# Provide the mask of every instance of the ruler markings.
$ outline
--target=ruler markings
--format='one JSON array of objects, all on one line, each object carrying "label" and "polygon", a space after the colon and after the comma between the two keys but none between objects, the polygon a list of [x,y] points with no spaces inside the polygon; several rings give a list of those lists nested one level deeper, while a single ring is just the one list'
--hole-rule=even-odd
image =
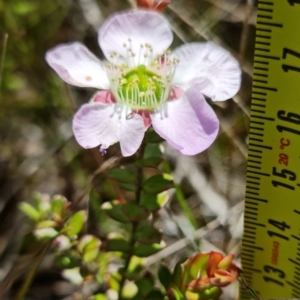
[{"label": "ruler markings", "polygon": [[300,211],[299,211],[295,209],[294,212],[298,214],[300,214]]},{"label": "ruler markings", "polygon": [[245,263],[244,261],[248,261],[246,260],[244,258],[242,265],[243,267],[246,266],[247,266],[247,268],[255,266],[253,264],[253,260],[251,264],[251,260],[249,263],[249,260],[247,264],[247,262]]},{"label": "ruler markings", "polygon": [[293,239],[294,237],[295,239],[300,241],[300,238],[294,235],[292,235]]},{"label": "ruler markings", "polygon": [[271,29],[259,28],[257,26],[256,31],[268,32],[271,33],[272,32]]},{"label": "ruler markings", "polygon": [[272,91],[277,92],[277,89],[272,87],[261,86],[257,85],[254,85],[251,87],[259,89]]},{"label": "ruler markings", "polygon": [[245,214],[248,214],[257,216],[257,212],[251,212],[247,211],[247,213],[245,210]]},{"label": "ruler markings", "polygon": [[248,173],[257,174],[263,176],[268,176],[269,178],[270,174],[266,173],[258,172],[250,170],[249,169]]},{"label": "ruler markings", "polygon": [[274,3],[272,2],[262,1],[258,1],[259,6],[261,4],[268,5],[272,5],[273,7]]},{"label": "ruler markings", "polygon": [[270,56],[258,54],[254,54],[255,57],[266,58],[267,59],[276,60],[280,60],[280,57],[276,56]]},{"label": "ruler markings", "polygon": [[[268,74],[254,73],[253,74],[254,76],[258,76],[267,78],[268,76]],[[253,99],[253,98],[252,97],[252,99]]]},{"label": "ruler markings", "polygon": [[[245,206],[245,208],[253,210],[258,210],[258,208],[256,207]],[[245,230],[245,232],[246,232],[246,231]]]},{"label": "ruler markings", "polygon": [[249,140],[259,142],[263,142],[263,140],[261,139],[253,138],[249,138]]},{"label": "ruler markings", "polygon": [[254,195],[259,195],[259,193],[251,192],[248,191],[247,194]]},{"label": "ruler markings", "polygon": [[259,190],[259,188],[250,186],[245,186],[250,189]]},{"label": "ruler markings", "polygon": [[271,39],[271,36],[261,35],[256,35],[256,37],[266,39]]},{"label": "ruler markings", "polygon": [[267,19],[273,19],[272,16],[262,15],[257,15],[257,17]]},{"label": "ruler markings", "polygon": [[257,21],[258,26],[259,25],[263,25],[267,26],[276,27],[282,28],[284,26],[280,23],[275,23],[269,22]]},{"label": "ruler markings", "polygon": [[253,176],[247,175],[247,178],[255,179],[260,180],[260,177]]},{"label": "ruler markings", "polygon": [[245,223],[257,226],[262,227],[266,227],[265,224],[262,224],[250,221],[246,220]]},{"label": "ruler markings", "polygon": [[[249,154],[248,153],[248,157],[252,157],[261,159],[263,157],[261,156],[255,155]],[[254,177],[252,178],[261,179],[258,177]]]},{"label": "ruler markings", "polygon": [[[273,118],[267,117],[256,115],[251,114],[252,119],[253,118],[256,118],[269,121],[275,121],[275,119]],[[260,124],[258,123],[254,123],[257,121],[251,121],[251,123]]]},{"label": "ruler markings", "polygon": [[250,148],[247,150],[253,152],[258,153],[262,153],[262,151],[260,150]]},{"label": "ruler markings", "polygon": [[260,185],[260,183],[258,182],[246,181],[246,183],[257,185]]},{"label": "ruler markings", "polygon": [[[254,63],[260,64],[269,65],[269,62],[268,61],[254,60]],[[264,45],[270,45],[270,43],[264,42],[257,42],[257,44]]]},{"label": "ruler markings", "polygon": [[[249,240],[243,238],[243,243],[256,244],[255,243],[255,241]],[[248,244],[244,244],[246,245]],[[246,217],[246,216],[245,215],[245,217]]]},{"label": "ruler markings", "polygon": [[256,136],[260,136],[262,137],[265,135],[261,133],[252,132],[248,132],[251,134]]},{"label": "ruler markings", "polygon": [[295,284],[288,281],[285,282],[287,283],[293,287],[294,287],[294,288],[297,292],[300,291],[300,287],[295,285]]},{"label": "ruler markings", "polygon": [[[268,52],[269,54],[270,50],[269,49],[261,48],[255,48],[256,51]],[[260,68],[255,68],[258,69]]]},{"label": "ruler markings", "polygon": [[[257,42],[255,43],[259,45],[270,46],[271,44],[272,43],[265,42]],[[254,61],[254,63],[262,64],[266,65],[264,64],[270,64],[268,62]]]},{"label": "ruler markings", "polygon": [[258,11],[272,12],[274,11],[271,9],[262,8],[258,7]]},{"label": "ruler markings", "polygon": [[248,160],[248,162],[252,162],[257,164],[261,164],[261,161]]},{"label": "ruler markings", "polygon": [[265,111],[252,109],[252,111],[257,113],[261,113],[265,114]]},{"label": "ruler markings", "polygon": [[255,71],[256,70],[268,71],[270,69],[266,68],[258,67],[254,67]]},{"label": "ruler markings", "polygon": [[249,143],[249,147],[250,146],[261,148],[272,150],[273,148],[271,146],[261,145],[257,144]]},{"label": "ruler markings", "polygon": [[257,82],[266,84],[269,82],[265,80],[253,79],[254,82]]},{"label": "ruler markings", "polygon": [[258,104],[252,103],[252,106],[262,107],[266,107],[266,105],[262,104]]},{"label": "ruler markings", "polygon": [[300,263],[297,262],[290,258],[288,258],[289,261],[295,264],[297,264],[295,265],[300,267]]},{"label": "ruler markings", "polygon": [[245,198],[258,201],[261,202],[268,203],[268,200],[263,199],[259,198],[252,197],[248,196],[245,196]]}]

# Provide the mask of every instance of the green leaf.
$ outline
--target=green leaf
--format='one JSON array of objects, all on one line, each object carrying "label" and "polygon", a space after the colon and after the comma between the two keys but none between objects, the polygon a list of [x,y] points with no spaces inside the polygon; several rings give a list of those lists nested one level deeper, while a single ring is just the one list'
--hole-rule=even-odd
[{"label": "green leaf", "polygon": [[31,205],[25,202],[21,202],[19,205],[19,209],[29,218],[32,220],[37,222],[40,218],[40,213]]},{"label": "green leaf", "polygon": [[46,220],[38,222],[37,227],[38,229],[45,228],[52,228],[50,227],[54,228],[58,226],[57,222],[50,220]]},{"label": "green leaf", "polygon": [[119,185],[121,189],[127,191],[131,192],[135,192],[137,188],[136,184],[122,183],[120,181]]},{"label": "green leaf", "polygon": [[108,235],[108,237],[106,246],[106,250],[109,251],[113,251],[126,252],[130,250],[130,245],[124,238],[121,234],[117,233],[112,233]]},{"label": "green leaf", "polygon": [[185,258],[182,259],[180,259],[175,266],[174,271],[173,269],[172,280],[171,278],[172,283],[176,286],[180,286],[183,274],[183,269],[181,265],[188,260]]},{"label": "green leaf", "polygon": [[137,242],[144,244],[160,243],[161,239],[162,233],[152,225],[143,225],[139,226],[134,234],[134,237]]},{"label": "green leaf", "polygon": [[51,239],[57,236],[58,236],[58,232],[55,229],[51,228],[40,228],[42,229],[38,229],[34,230],[34,235],[39,239]]},{"label": "green leaf", "polygon": [[136,161],[136,166],[141,167],[155,167],[159,165],[163,160],[161,157],[148,157],[148,158]]},{"label": "green leaf", "polygon": [[123,212],[128,216],[131,221],[137,221],[145,219],[147,219],[149,215],[149,211],[145,208],[138,205],[132,202],[128,202],[124,204],[122,208]]},{"label": "green leaf", "polygon": [[125,223],[131,222],[130,218],[127,216],[123,210],[123,204],[119,203],[121,202],[117,200],[115,200],[111,202],[106,202],[101,206],[102,210],[106,211],[109,216],[113,219],[120,222]]},{"label": "green leaf", "polygon": [[141,278],[136,281],[136,284],[138,288],[141,298],[144,298],[147,294],[153,290],[155,283],[155,281],[152,275],[148,272]]},{"label": "green leaf", "polygon": [[144,153],[144,159],[151,157],[162,157],[162,152],[161,152],[159,144],[156,144],[150,143],[146,145]]},{"label": "green leaf", "polygon": [[51,211],[55,216],[59,216],[61,219],[63,216],[63,211],[67,205],[67,203],[71,203],[67,201],[67,199],[62,196],[58,195],[57,195],[53,197],[51,201]]},{"label": "green leaf", "polygon": [[80,260],[77,258],[73,257],[69,255],[62,255],[55,258],[55,264],[62,268],[67,269],[77,267],[81,265],[82,264]]},{"label": "green leaf", "polygon": [[88,299],[93,300],[107,300],[107,298],[105,294],[98,294],[94,295],[90,298]]},{"label": "green leaf", "polygon": [[153,289],[144,299],[147,300],[163,300],[165,299],[164,296],[161,291],[157,289]]},{"label": "green leaf", "polygon": [[165,290],[169,290],[168,289],[171,283],[172,277],[171,271],[165,266],[161,265],[158,271],[158,278],[163,286],[164,286]]},{"label": "green leaf", "polygon": [[134,282],[130,282],[128,283],[123,287],[122,292],[122,299],[131,299],[138,293],[138,289],[135,283]]},{"label": "green leaf", "polygon": [[167,203],[169,199],[169,197],[168,192],[163,192],[161,193],[156,195],[154,194],[148,195],[150,194],[142,194],[140,204],[145,207],[150,211],[153,212],[158,210],[165,206]]},{"label": "green leaf", "polygon": [[64,229],[64,232],[70,237],[77,235],[82,229],[86,220],[86,211],[82,211],[84,210],[77,212],[69,218],[69,219],[66,223],[66,225]]},{"label": "green leaf", "polygon": [[136,168],[131,168],[117,169],[118,168],[110,170],[108,177],[124,183],[134,183],[136,182],[137,172]]},{"label": "green leaf", "polygon": [[[186,298],[185,297],[177,287],[172,287],[172,291],[174,296],[176,300],[186,300]],[[203,298],[199,298],[199,300],[201,299]]]},{"label": "green leaf", "polygon": [[126,272],[125,277],[130,280],[135,280],[140,277],[140,275],[143,270],[143,258],[138,257],[136,256],[132,256]]},{"label": "green leaf", "polygon": [[157,243],[153,243],[155,244],[148,244],[150,245],[144,244],[139,244],[135,246],[134,251],[134,255],[138,256],[139,257],[147,257],[152,255],[158,252],[164,248],[164,247],[161,242],[160,244]]},{"label": "green leaf", "polygon": [[84,262],[88,263],[94,261],[97,257],[99,253],[99,248],[101,244],[101,241],[97,238],[91,235],[86,235],[82,237],[78,243],[77,247],[78,251],[82,254],[82,258]]},{"label": "green leaf", "polygon": [[144,184],[143,189],[146,193],[151,194],[156,194],[174,187],[174,184],[172,178],[169,174],[160,174],[150,177]]},{"label": "green leaf", "polygon": [[158,135],[155,131],[150,129],[150,130],[147,131],[145,135],[145,142],[148,143],[160,143],[164,141],[164,139]]}]

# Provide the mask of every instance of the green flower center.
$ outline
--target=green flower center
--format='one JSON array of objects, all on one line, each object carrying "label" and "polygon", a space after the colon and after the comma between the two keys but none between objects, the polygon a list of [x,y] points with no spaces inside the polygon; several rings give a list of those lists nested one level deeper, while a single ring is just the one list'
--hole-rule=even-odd
[{"label": "green flower center", "polygon": [[162,80],[161,76],[150,70],[144,65],[139,65],[139,66],[131,70],[123,75],[119,80],[119,86],[117,92],[120,102],[127,105],[133,109],[152,110],[161,105],[164,101],[169,92],[167,89],[165,84]]}]

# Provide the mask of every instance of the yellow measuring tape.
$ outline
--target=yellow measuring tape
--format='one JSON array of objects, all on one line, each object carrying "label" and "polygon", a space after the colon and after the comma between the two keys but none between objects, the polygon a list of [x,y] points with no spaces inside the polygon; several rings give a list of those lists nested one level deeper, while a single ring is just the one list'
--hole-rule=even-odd
[{"label": "yellow measuring tape", "polygon": [[[300,298],[300,0],[259,0],[255,47],[251,113],[247,175],[244,232],[242,251],[242,269],[247,282],[258,294],[262,298]],[[242,292],[241,299],[250,299],[246,293]]]}]

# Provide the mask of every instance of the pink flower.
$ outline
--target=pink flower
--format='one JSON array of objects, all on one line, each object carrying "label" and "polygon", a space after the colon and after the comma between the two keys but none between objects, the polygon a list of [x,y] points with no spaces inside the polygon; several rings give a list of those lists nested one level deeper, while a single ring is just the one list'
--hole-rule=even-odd
[{"label": "pink flower", "polygon": [[173,38],[168,22],[164,17],[153,11],[137,10],[115,14],[105,22],[99,32],[99,43],[106,58],[106,62],[99,61],[85,46],[78,42],[60,45],[48,51],[45,57],[48,63],[64,81],[72,85],[83,87],[92,87],[102,90],[95,94],[89,103],[81,106],[73,120],[73,129],[75,137],[80,145],[85,148],[92,148],[99,145],[102,153],[112,144],[119,142],[123,156],[129,156],[135,153],[141,144],[146,130],[150,124],[159,135],[175,148],[185,155],[194,155],[203,151],[210,146],[217,136],[219,125],[218,120],[213,110],[207,103],[203,95],[207,96],[214,100],[225,100],[235,95],[239,89],[241,72],[237,61],[226,51],[210,42],[186,44],[178,48],[172,53],[168,50]]},{"label": "pink flower", "polygon": [[137,5],[139,8],[143,8],[152,9],[158,11],[163,12],[168,5],[169,5],[171,1],[169,0],[163,0],[159,1],[151,0],[137,0]]}]

